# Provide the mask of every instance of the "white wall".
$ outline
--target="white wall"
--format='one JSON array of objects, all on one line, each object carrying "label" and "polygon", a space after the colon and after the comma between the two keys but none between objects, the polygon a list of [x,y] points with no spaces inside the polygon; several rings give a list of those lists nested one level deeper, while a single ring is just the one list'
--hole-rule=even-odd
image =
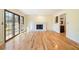
[{"label": "white wall", "polygon": [[[35,15],[30,15],[28,20],[27,27],[27,32],[32,31],[41,31],[52,30],[52,24],[51,26],[52,22],[51,23],[52,18],[51,20],[52,17],[45,16]],[[43,24],[43,30],[36,30],[36,24]]]},{"label": "white wall", "polygon": [[[0,9],[0,45],[3,45],[4,43],[4,10],[2,9]],[[3,23],[3,24],[2,25],[2,23]]]},{"label": "white wall", "polygon": [[58,32],[56,33],[60,33],[60,28],[59,21],[58,19],[58,23],[55,23],[55,16],[53,19],[53,31]]},{"label": "white wall", "polygon": [[66,36],[71,39],[79,43],[79,10],[67,10],[66,21],[67,26],[66,29],[67,31]]}]

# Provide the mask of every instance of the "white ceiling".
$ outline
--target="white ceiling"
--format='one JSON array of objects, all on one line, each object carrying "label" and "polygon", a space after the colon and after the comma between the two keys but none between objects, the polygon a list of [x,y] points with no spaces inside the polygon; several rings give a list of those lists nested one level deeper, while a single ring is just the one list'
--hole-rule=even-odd
[{"label": "white ceiling", "polygon": [[27,15],[53,15],[63,10],[61,9],[20,9],[20,11],[21,11]]}]

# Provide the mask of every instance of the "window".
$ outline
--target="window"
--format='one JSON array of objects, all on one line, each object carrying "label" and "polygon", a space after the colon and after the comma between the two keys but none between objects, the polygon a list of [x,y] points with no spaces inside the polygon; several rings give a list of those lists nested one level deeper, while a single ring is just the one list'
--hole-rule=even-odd
[{"label": "window", "polygon": [[4,31],[5,29],[4,34],[5,32],[4,36],[5,34],[5,39],[6,41],[18,34],[20,33],[20,16],[14,13],[7,10],[5,10],[4,13],[5,16],[4,21]]}]

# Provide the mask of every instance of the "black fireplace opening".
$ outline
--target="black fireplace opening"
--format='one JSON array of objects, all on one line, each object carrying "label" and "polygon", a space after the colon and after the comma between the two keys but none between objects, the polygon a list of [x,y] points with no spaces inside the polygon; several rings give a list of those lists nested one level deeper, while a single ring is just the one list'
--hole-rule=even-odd
[{"label": "black fireplace opening", "polygon": [[36,29],[43,29],[43,24],[37,24],[36,27]]}]

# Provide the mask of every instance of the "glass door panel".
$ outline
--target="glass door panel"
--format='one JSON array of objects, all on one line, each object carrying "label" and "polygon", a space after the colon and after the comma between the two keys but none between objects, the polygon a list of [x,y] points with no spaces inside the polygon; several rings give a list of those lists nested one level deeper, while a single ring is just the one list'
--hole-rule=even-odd
[{"label": "glass door panel", "polygon": [[19,16],[17,15],[15,15],[15,35],[19,34]]},{"label": "glass door panel", "polygon": [[5,16],[6,14],[6,40],[7,40],[13,36],[13,14],[8,12],[6,12]]}]

